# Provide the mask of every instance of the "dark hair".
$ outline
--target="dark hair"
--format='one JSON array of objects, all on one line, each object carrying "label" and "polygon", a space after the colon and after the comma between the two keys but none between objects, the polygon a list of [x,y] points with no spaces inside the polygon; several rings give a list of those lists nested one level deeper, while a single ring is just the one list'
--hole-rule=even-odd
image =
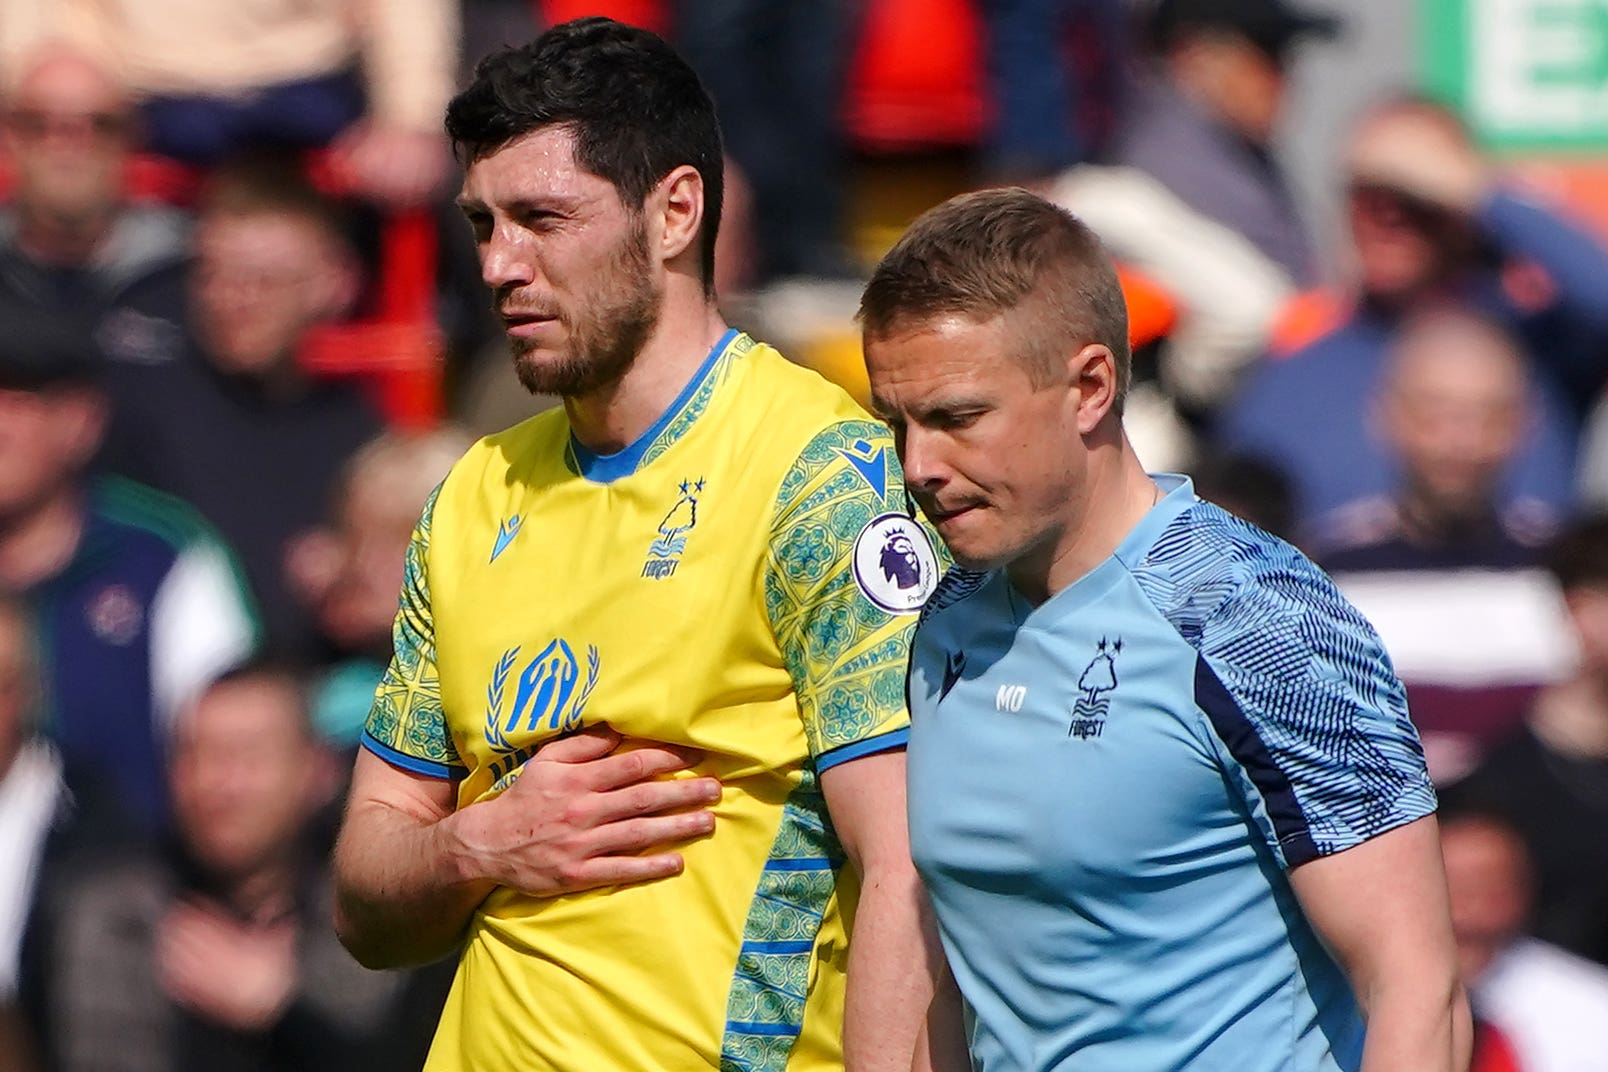
[{"label": "dark hair", "polygon": [[1545,564],[1563,590],[1592,586],[1608,586],[1608,513],[1598,513],[1574,521],[1565,527],[1551,543],[1545,556]]},{"label": "dark hair", "polygon": [[955,197],[920,216],[876,267],[862,297],[859,316],[868,335],[883,336],[900,324],[923,322],[954,314],[979,322],[1019,310],[1026,315],[1018,331],[1022,359],[1036,382],[1047,382],[1068,350],[1092,343],[1105,344],[1116,358],[1117,396],[1113,411],[1120,414],[1132,374],[1126,303],[1114,265],[1094,232],[1069,212],[1019,187],[979,191]]},{"label": "dark hair", "polygon": [[699,172],[705,186],[700,261],[705,291],[712,291],[714,246],[720,220],[723,188],[723,149],[713,101],[690,66],[658,35],[596,15],[559,24],[520,48],[499,50],[479,62],[473,82],[449,103],[444,126],[462,160],[471,164],[535,130],[562,125],[574,134],[576,161],[583,169],[611,182],[628,208],[638,210],[654,186],[675,167],[689,164]]},{"label": "dark hair", "polygon": [[318,190],[295,159],[283,153],[272,151],[256,151],[233,157],[215,170],[202,188],[197,207],[201,216],[283,216],[305,221],[333,241],[343,245],[349,245],[349,220],[335,201]]},{"label": "dark hair", "polygon": [[293,706],[297,731],[310,740],[318,740],[312,719],[309,689],[306,676],[298,662],[272,655],[258,655],[231,667],[215,677],[197,697],[197,702],[219,690],[240,686],[264,686],[283,690],[295,699]]}]

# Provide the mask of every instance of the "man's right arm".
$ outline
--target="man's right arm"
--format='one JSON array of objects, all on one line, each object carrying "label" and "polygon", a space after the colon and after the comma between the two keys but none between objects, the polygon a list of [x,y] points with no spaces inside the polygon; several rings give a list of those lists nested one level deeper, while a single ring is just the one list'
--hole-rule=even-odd
[{"label": "man's right arm", "polygon": [[335,922],[340,939],[357,960],[368,968],[389,968],[430,962],[446,956],[459,942],[473,910],[494,886],[489,879],[473,879],[453,847],[455,783],[396,768],[366,749],[358,750],[348,807],[335,854],[336,889]]},{"label": "man's right arm", "polygon": [[397,768],[366,749],[359,753],[347,814],[336,850],[336,927],[342,941],[359,962],[370,968],[399,967],[441,959],[458,944],[476,907],[495,886],[506,886],[537,898],[666,878],[684,869],[681,854],[663,848],[711,833],[721,786],[713,778],[668,778],[698,762],[697,752],[661,745],[635,746],[607,727],[598,727],[543,745],[503,794],[453,811],[456,784]]}]

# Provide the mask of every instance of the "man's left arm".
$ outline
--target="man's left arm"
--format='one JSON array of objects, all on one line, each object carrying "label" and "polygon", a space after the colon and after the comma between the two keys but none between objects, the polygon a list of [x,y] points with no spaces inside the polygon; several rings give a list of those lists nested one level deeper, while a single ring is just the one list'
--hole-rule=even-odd
[{"label": "man's left arm", "polygon": [[861,878],[861,890],[849,952],[843,1045],[847,1072],[908,1072],[933,997],[936,977],[941,973],[943,955],[909,851],[905,804],[905,752],[901,750],[882,752],[834,766],[821,774],[821,787],[835,828],[849,861]]},{"label": "man's left arm", "polygon": [[1347,975],[1367,1022],[1362,1072],[1463,1072],[1469,1065],[1472,1028],[1466,999],[1458,975],[1435,817],[1427,816],[1377,835],[1343,851],[1304,863],[1289,872],[1290,883],[1307,917]]},{"label": "man's left arm", "polygon": [[898,461],[887,429],[868,420],[843,420],[824,429],[801,451],[777,493],[764,586],[771,625],[798,697],[800,716],[828,811],[846,856],[862,880],[850,938],[844,1036],[847,1072],[909,1072],[943,959],[910,856],[906,821],[903,747],[909,731],[903,684],[917,613],[942,569],[929,538],[908,512]]}]

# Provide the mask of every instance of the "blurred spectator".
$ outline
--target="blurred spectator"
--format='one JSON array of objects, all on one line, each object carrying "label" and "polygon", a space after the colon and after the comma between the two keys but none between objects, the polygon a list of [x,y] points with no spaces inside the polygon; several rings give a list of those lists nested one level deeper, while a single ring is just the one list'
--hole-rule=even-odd
[{"label": "blurred spectator", "polygon": [[1498,818],[1474,813],[1460,815],[1454,812],[1442,818],[1441,839],[1460,967],[1475,1015],[1501,1032],[1522,1072],[1600,1072],[1608,1061],[1608,969],[1523,934],[1531,899],[1531,879],[1525,846],[1517,831]]},{"label": "blurred spectator", "polygon": [[315,726],[326,741],[341,749],[355,748],[391,651],[391,634],[409,541],[428,496],[472,443],[466,434],[444,427],[425,434],[384,433],[364,446],[347,464],[341,476],[330,523],[302,540],[288,560],[291,584],[339,658],[315,688],[311,707]]},{"label": "blurred spectator", "polygon": [[1210,454],[1193,463],[1189,470],[1197,495],[1276,536],[1288,541],[1293,523],[1293,503],[1288,479],[1277,467],[1261,459],[1228,454]]},{"label": "blurred spectator", "polygon": [[[455,82],[460,8],[454,0],[260,0],[249,3],[220,3],[213,0],[54,0],[38,32],[60,35],[111,60],[141,99],[146,147],[152,152],[207,166],[256,147],[315,148],[333,144],[358,189],[377,200],[401,204],[421,203],[442,184],[450,160],[440,120]],[[28,6],[34,0],[3,0],[6,7]]]},{"label": "blurred spectator", "polygon": [[[1158,349],[1153,387],[1180,420],[1209,425],[1212,413],[1234,392],[1247,366],[1266,352],[1275,318],[1295,292],[1285,272],[1241,235],[1189,205],[1153,177],[1133,167],[1079,165],[1060,174],[1045,194],[1090,224],[1122,267],[1140,272],[1159,286],[1174,307],[1175,321]],[[1164,454],[1146,448],[1158,438],[1141,423],[1149,383],[1141,354],[1135,363],[1136,406],[1126,424],[1143,461],[1150,469],[1187,468],[1187,453]]]},{"label": "blurred spectator", "polygon": [[[699,0],[675,5],[673,33],[677,48],[695,69],[718,106],[728,155],[737,166],[733,181],[748,192],[752,206],[755,285],[794,277],[843,278],[857,272],[847,252],[844,196],[849,185],[842,119],[847,67],[864,0]],[[712,190],[708,198],[718,213],[721,205],[720,190]]]},{"label": "blurred spectator", "polygon": [[986,148],[985,172],[993,181],[1032,184],[1095,156],[1120,95],[1127,26],[1121,0],[979,0],[986,29],[986,56],[993,111]]},{"label": "blurred spectator", "polygon": [[311,330],[346,313],[358,288],[357,268],[332,209],[292,170],[259,163],[222,171],[202,200],[196,233],[196,254],[188,294],[190,328],[184,359],[163,370],[114,369],[113,389],[118,413],[107,461],[117,471],[192,502],[238,552],[261,606],[270,649],[300,658],[315,650],[313,631],[284,580],[285,558],[294,540],[320,522],[342,463],[381,427],[380,419],[355,383],[310,379],[298,365],[297,352]]},{"label": "blurred spectator", "polygon": [[365,971],[341,948],[333,932],[331,896],[323,848],[313,840],[314,816],[328,801],[336,781],[335,765],[311,733],[302,695],[294,678],[273,669],[250,667],[224,675],[187,708],[175,731],[171,778],[178,841],[172,853],[141,853],[107,861],[68,884],[50,911],[44,936],[49,1050],[61,1072],[237,1072],[405,1067],[387,1048],[397,1037],[394,1016],[406,976]]},{"label": "blurred spectator", "polygon": [[0,596],[0,859],[6,862],[0,869],[0,1020],[16,1025],[17,1038],[10,1038],[0,1028],[0,1042],[10,1042],[0,1053],[21,1054],[28,1045],[21,1036],[18,1000],[22,942],[25,924],[30,916],[37,874],[47,836],[64,799],[60,759],[49,744],[35,735],[31,722],[40,691],[32,637],[23,606],[8,596]]},{"label": "blurred spectator", "polygon": [[145,365],[171,360],[179,349],[173,318],[135,313],[129,304],[149,301],[146,292],[177,272],[188,244],[188,219],[175,210],[130,204],[125,194],[125,173],[135,135],[132,105],[126,92],[103,67],[87,56],[58,43],[43,45],[18,59],[22,66],[10,73],[4,109],[4,146],[12,177],[11,201],[0,213],[0,292],[96,327],[102,343],[115,358]]},{"label": "blurred spectator", "polygon": [[1593,509],[1608,509],[1608,393],[1604,393],[1589,419],[1581,445],[1579,472],[1579,487],[1582,504]]},{"label": "blurred spectator", "polygon": [[87,480],[84,473],[100,442],[107,407],[87,340],[41,311],[15,306],[0,315],[0,592],[21,594],[35,617],[44,659],[44,725],[64,757],[67,784],[77,797],[112,794],[131,823],[149,830],[164,828],[168,812],[162,758],[171,717],[220,671],[249,654],[255,642],[255,622],[231,555],[187,506],[149,489],[116,479]]},{"label": "blurred spectator", "polygon": [[1608,966],[1608,514],[1569,525],[1548,552],[1548,564],[1563,591],[1568,619],[1580,656],[1574,675],[1541,691],[1522,730],[1490,754],[1476,771],[1449,791],[1453,800],[1502,815],[1520,831],[1534,859],[1537,880],[1532,930],[1538,937]]},{"label": "blurred spectator", "polygon": [[1397,486],[1391,494],[1361,502],[1335,515],[1334,525],[1320,532],[1317,544],[1323,565],[1332,571],[1509,568],[1533,565],[1552,529],[1552,513],[1534,501],[1502,504],[1498,499],[1502,476],[1532,425],[1527,360],[1504,329],[1474,313],[1447,307],[1413,314],[1400,327],[1390,346],[1372,416],[1380,437],[1394,455]]},{"label": "blurred spectator", "polygon": [[1360,498],[1387,494],[1393,482],[1388,446],[1370,430],[1363,414],[1376,392],[1386,352],[1402,320],[1416,309],[1451,302],[1474,308],[1509,329],[1522,343],[1537,382],[1535,424],[1504,480],[1503,500],[1529,497],[1565,509],[1572,499],[1575,440],[1581,415],[1563,400],[1587,405],[1608,371],[1608,253],[1585,231],[1498,184],[1455,115],[1432,103],[1408,98],[1375,108],[1360,121],[1349,150],[1348,205],[1359,276],[1354,300],[1317,297],[1297,305],[1282,352],[1256,369],[1224,420],[1223,437],[1232,447],[1277,458],[1297,483],[1303,522],[1311,523]]},{"label": "blurred spectator", "polygon": [[1142,30],[1154,58],[1153,79],[1138,87],[1114,146],[1113,163],[1139,168],[1155,177],[1191,208],[1241,234],[1299,285],[1312,283],[1316,271],[1311,245],[1286,178],[1271,149],[1286,89],[1286,72],[1297,46],[1306,38],[1334,36],[1339,24],[1334,18],[1293,8],[1282,0],[1156,0]]},{"label": "blurred spectator", "polygon": [[1387,359],[1373,416],[1381,438],[1396,454],[1400,472],[1395,492],[1347,509],[1316,545],[1315,556],[1379,631],[1407,693],[1437,783],[1467,774],[1484,750],[1514,731],[1539,686],[1568,675],[1570,646],[1556,584],[1536,563],[1552,526],[1548,511],[1500,505],[1497,497],[1501,479],[1530,424],[1526,360],[1506,331],[1475,314],[1449,307],[1414,313],[1400,326]]}]

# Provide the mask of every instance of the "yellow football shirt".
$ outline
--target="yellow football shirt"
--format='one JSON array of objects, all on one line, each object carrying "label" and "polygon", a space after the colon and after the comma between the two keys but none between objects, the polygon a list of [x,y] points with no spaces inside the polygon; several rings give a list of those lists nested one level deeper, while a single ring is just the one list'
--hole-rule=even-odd
[{"label": "yellow football shirt", "polygon": [[540,744],[577,727],[606,723],[629,737],[693,746],[706,754],[697,771],[724,783],[714,834],[685,847],[685,873],[663,881],[543,899],[499,888],[475,914],[427,1067],[458,1070],[818,1070],[839,1068],[847,932],[857,891],[822,800],[817,774],[835,763],[904,744],[907,722],[902,690],[910,631],[940,572],[930,541],[911,516],[890,436],[839,389],[741,334],[729,332],[660,421],[620,455],[593,456],[573,439],[563,410],[553,410],[479,442],[456,466],[427,505],[410,550],[392,663],[377,693],[364,744],[397,766],[457,780],[460,808],[500,792]]}]

